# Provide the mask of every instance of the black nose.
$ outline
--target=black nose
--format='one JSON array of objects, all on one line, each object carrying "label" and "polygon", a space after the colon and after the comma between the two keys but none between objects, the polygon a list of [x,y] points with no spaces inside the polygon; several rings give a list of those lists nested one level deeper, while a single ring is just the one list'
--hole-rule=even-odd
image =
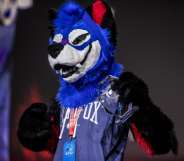
[{"label": "black nose", "polygon": [[48,50],[50,56],[51,54],[51,57],[56,58],[60,53],[63,49],[64,47],[64,45],[60,44],[51,44],[53,45],[49,45]]}]

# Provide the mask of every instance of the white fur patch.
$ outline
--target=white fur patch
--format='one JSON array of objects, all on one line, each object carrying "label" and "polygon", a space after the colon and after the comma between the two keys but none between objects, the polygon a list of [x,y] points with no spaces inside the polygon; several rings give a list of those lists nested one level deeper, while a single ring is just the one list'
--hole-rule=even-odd
[{"label": "white fur patch", "polygon": [[69,77],[63,79],[66,81],[71,83],[76,81],[80,79],[83,76],[91,69],[95,66],[100,56],[101,48],[99,41],[96,41],[92,43],[92,47],[91,51],[88,56],[88,57],[77,73],[75,73]]},{"label": "white fur patch", "polygon": [[[78,80],[88,72],[86,71],[88,71],[95,66],[100,56],[101,48],[99,41],[97,40],[98,41],[94,41],[91,45],[91,50],[90,50],[90,46],[89,44],[86,48],[81,51],[76,49],[70,45],[67,44],[57,57],[55,59],[50,56],[50,55],[48,56],[49,62],[52,68],[54,69],[54,66],[57,64],[72,66],[76,66],[79,67],[78,71],[66,78],[62,78],[66,81],[71,83],[76,81]],[[87,57],[84,63],[83,64],[79,64],[85,59],[85,57],[89,50],[91,51],[90,52],[87,56]],[[62,75],[62,70],[60,72]]]},{"label": "white fur patch", "polygon": [[84,58],[86,54],[89,49],[89,46],[88,46],[83,50],[82,51],[78,50],[71,46],[72,45],[67,44],[64,48],[56,58],[52,58],[50,55],[48,56],[51,67],[54,69],[54,65],[56,64],[60,64],[65,65],[72,66],[76,65],[81,62]]},{"label": "white fur patch", "polygon": [[69,36],[69,40],[70,44],[77,46],[80,46],[86,42],[91,38],[90,34],[82,41],[78,44],[77,45],[73,44],[74,40],[78,38],[80,36],[84,34],[87,34],[89,32],[87,30],[79,29],[75,29],[71,32],[70,32]]},{"label": "white fur patch", "polygon": [[57,43],[61,43],[63,38],[63,35],[61,34],[56,34],[53,39],[54,42]]}]

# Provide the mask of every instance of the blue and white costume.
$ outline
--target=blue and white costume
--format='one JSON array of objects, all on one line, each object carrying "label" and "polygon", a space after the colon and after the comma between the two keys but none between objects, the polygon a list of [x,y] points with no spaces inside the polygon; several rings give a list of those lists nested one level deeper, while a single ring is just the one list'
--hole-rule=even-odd
[{"label": "blue and white costume", "polygon": [[18,136],[21,143],[26,147],[34,151],[39,151],[48,150],[55,153],[54,161],[122,161],[126,145],[129,130],[131,130],[137,142],[145,152],[150,155],[167,153],[171,150],[177,154],[177,140],[175,136],[173,124],[167,116],[161,112],[159,108],[153,104],[149,96],[148,88],[144,82],[133,74],[129,72],[125,72],[123,66],[116,63],[114,57],[116,46],[116,27],[113,14],[111,9],[103,0],[95,0],[88,9],[85,9],[78,4],[70,1],[61,6],[58,11],[50,10],[50,22],[49,26],[50,30],[49,46],[48,49],[49,53],[48,57],[50,65],[58,76],[60,81],[60,87],[56,95],[54,103],[49,106],[43,103],[34,103],[24,113],[20,121],[18,132]]}]

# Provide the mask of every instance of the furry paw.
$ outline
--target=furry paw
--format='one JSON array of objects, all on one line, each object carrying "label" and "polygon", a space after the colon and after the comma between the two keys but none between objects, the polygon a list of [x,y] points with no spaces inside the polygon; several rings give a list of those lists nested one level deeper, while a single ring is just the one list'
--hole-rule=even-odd
[{"label": "furry paw", "polygon": [[114,80],[113,84],[112,85],[112,90],[119,94],[119,101],[124,103],[128,105],[131,101],[135,106],[137,106],[141,107],[142,105],[150,103],[149,92],[147,86],[144,82],[144,81],[139,78],[132,73],[128,72],[124,72],[118,80]]},{"label": "furry paw", "polygon": [[146,153],[150,155],[163,154],[167,153],[171,151],[175,154],[177,154],[178,145],[174,130],[174,126],[171,120],[154,104],[149,96],[149,91],[147,86],[144,81],[139,78],[133,74],[129,72],[125,72],[119,79],[114,81],[112,85],[112,89],[119,94],[119,102],[126,105],[130,103],[134,105],[139,107],[139,109],[133,116],[131,120],[131,128],[136,141]]},{"label": "furry paw", "polygon": [[24,112],[20,120],[17,133],[19,141],[20,141],[23,146],[33,151],[39,151],[48,150],[48,144],[52,143],[49,141],[52,137],[52,129],[53,131],[52,124],[53,119],[52,115],[50,115],[48,106],[42,103],[34,103]]}]

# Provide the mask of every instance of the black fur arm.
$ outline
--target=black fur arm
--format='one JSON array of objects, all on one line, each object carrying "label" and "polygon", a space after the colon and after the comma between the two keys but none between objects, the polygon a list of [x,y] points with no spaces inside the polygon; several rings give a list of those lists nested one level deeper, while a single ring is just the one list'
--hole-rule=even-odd
[{"label": "black fur arm", "polygon": [[47,150],[48,151],[53,152],[55,151],[58,139],[59,131],[59,113],[60,115],[59,109],[56,103],[55,103],[50,107],[49,107],[43,103],[34,103],[24,112],[20,120],[17,133],[18,138],[21,144],[25,147],[35,152]]},{"label": "black fur arm", "polygon": [[167,152],[171,151],[176,154],[177,152],[177,140],[175,135],[174,128],[172,121],[155,105],[154,105],[149,96],[149,93],[147,85],[141,79],[137,77],[133,74],[129,72],[126,72],[122,74],[122,75],[119,80],[115,80],[112,86],[112,89],[116,91],[120,96],[119,97],[119,101],[123,103],[128,105],[130,102],[134,105],[139,107],[139,109],[134,115],[132,118],[131,124],[131,128],[137,142],[143,149],[146,152],[151,155],[169,153]]}]

